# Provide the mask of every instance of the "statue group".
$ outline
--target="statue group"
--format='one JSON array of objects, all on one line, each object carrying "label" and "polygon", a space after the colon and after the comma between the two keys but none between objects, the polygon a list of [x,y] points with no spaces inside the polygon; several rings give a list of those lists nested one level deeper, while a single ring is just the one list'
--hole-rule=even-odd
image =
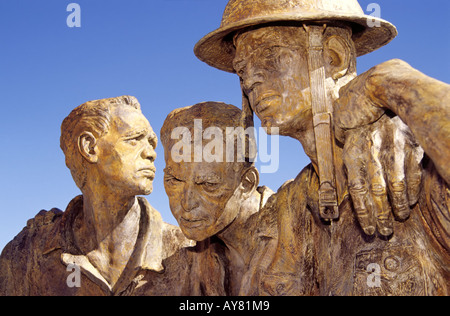
[{"label": "statue group", "polygon": [[[175,110],[167,116],[159,136],[165,152],[164,186],[178,227],[164,223],[159,213],[141,196],[152,193],[158,137],[143,114],[136,98],[129,96],[92,101],[75,108],[61,126],[61,147],[74,180],[83,194],[72,200],[64,212],[57,209],[40,212],[4,249],[0,258],[0,295],[190,295],[194,296],[327,295],[450,295],[450,170],[446,162],[450,155],[450,86],[425,75],[398,59],[385,62],[360,75],[356,75],[356,58],[386,45],[398,34],[390,22],[375,18],[378,26],[368,25],[368,19],[356,0],[229,0],[220,28],[201,39],[193,49],[199,59],[218,69],[237,74],[240,80],[243,100],[242,108],[218,102],[206,102]],[[251,132],[255,114],[268,133],[292,137],[300,142],[312,163],[275,192],[259,183],[259,174],[254,164]],[[196,133],[215,141],[206,143],[200,139],[200,148],[212,154],[197,156],[198,141],[185,136]],[[230,126],[238,131],[231,141],[222,137]]]}]

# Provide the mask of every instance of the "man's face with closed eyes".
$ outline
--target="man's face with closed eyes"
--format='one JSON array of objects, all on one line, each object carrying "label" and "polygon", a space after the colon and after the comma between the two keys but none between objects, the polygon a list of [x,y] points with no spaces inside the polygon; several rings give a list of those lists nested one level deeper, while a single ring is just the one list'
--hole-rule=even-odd
[{"label": "man's face with closed eyes", "polygon": [[[243,203],[252,195],[258,184],[259,179],[257,171],[251,162],[244,160],[242,156],[248,154],[244,147],[244,153],[240,148],[238,139],[242,139],[246,135],[239,137],[227,135],[227,129],[240,127],[242,115],[242,111],[233,105],[217,102],[204,102],[195,105],[174,110],[166,119],[161,130],[161,141],[164,147],[166,167],[164,171],[164,183],[171,210],[185,236],[193,240],[202,241],[215,235],[219,235],[238,217]],[[184,130],[180,139],[180,134],[176,133],[180,129]],[[234,142],[232,147],[230,141]]]},{"label": "man's face with closed eyes", "polygon": [[234,170],[236,163],[218,162],[174,162],[170,156],[166,158],[166,166],[164,179],[165,189],[168,196],[171,210],[184,234],[189,238],[194,240],[201,241],[216,234],[225,228],[229,224],[228,219],[221,220],[222,216],[228,212],[227,205],[236,205],[231,201],[237,198],[235,192],[239,185],[241,180],[241,173]]},{"label": "man's face with closed eyes", "polygon": [[268,132],[271,133],[271,127],[278,127],[281,135],[290,136],[291,131],[301,129],[305,121],[312,120],[312,114],[308,67],[306,55],[306,33],[297,27],[288,27],[270,26],[248,31],[238,34],[235,39],[236,53],[233,63],[234,71],[240,76],[243,91],[248,98],[251,108],[261,121],[262,126],[269,128]]}]

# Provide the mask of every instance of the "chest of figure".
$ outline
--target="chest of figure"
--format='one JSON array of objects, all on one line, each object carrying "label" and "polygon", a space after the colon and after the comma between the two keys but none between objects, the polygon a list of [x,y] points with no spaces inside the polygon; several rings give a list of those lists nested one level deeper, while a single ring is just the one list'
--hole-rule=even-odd
[{"label": "chest of figure", "polygon": [[422,296],[427,294],[426,283],[423,267],[419,256],[415,255],[414,247],[410,246],[388,246],[378,248],[368,251],[361,251],[357,253],[353,269],[353,295],[375,296]]},{"label": "chest of figure", "polygon": [[61,258],[62,251],[58,250],[44,257],[40,263],[41,269],[39,274],[33,282],[33,287],[37,292],[32,295],[61,296],[102,296],[125,295],[132,295],[133,291],[139,280],[139,277],[145,273],[145,271],[139,271],[131,278],[124,281],[119,289],[114,291],[110,289],[109,285],[96,275],[84,267],[74,263],[63,262]]},{"label": "chest of figure", "polygon": [[437,290],[433,284],[442,282],[442,273],[439,269],[439,265],[427,249],[430,249],[429,240],[423,228],[422,223],[417,212],[406,223],[395,222],[394,226],[394,235],[388,239],[382,239],[378,236],[370,238],[365,236],[351,213],[343,212],[343,216],[333,228],[329,228],[329,247],[325,249],[319,249],[323,256],[327,253],[331,261],[324,267],[327,287],[320,291],[327,295],[385,296],[412,296],[435,295]]}]

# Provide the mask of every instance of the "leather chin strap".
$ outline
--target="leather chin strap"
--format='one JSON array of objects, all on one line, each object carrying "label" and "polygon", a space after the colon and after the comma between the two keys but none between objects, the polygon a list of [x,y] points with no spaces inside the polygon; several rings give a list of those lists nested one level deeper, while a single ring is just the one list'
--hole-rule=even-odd
[{"label": "leather chin strap", "polygon": [[323,41],[323,35],[326,29],[326,25],[321,26],[311,25],[303,25],[308,35],[309,45],[307,50],[310,79],[310,85],[312,100],[312,108],[315,137],[317,156],[317,164],[320,182],[319,195],[319,203],[320,215],[324,220],[329,221],[335,220],[339,218],[338,202],[334,158],[334,136],[332,123],[333,121],[333,110],[331,102],[328,97],[326,89],[326,78]]}]

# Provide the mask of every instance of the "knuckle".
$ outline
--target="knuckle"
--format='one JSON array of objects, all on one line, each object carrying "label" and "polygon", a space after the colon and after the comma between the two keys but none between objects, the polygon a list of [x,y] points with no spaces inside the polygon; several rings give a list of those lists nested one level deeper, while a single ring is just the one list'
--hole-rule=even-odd
[{"label": "knuckle", "polygon": [[372,194],[377,197],[381,197],[386,195],[386,188],[384,184],[372,184],[370,189]]},{"label": "knuckle", "polygon": [[364,219],[368,217],[369,217],[369,210],[368,212],[367,208],[363,207],[359,206],[361,207],[355,207],[355,212],[359,219]]},{"label": "knuckle", "polygon": [[422,176],[421,174],[417,174],[413,176],[411,176],[408,180],[408,186],[417,187],[421,185],[422,180]]},{"label": "knuckle", "polygon": [[368,193],[367,187],[364,182],[365,181],[359,181],[361,182],[354,183],[350,185],[349,190],[351,194],[356,196],[365,195]]},{"label": "knuckle", "polygon": [[406,188],[406,182],[405,180],[401,180],[399,181],[395,181],[391,182],[391,188],[393,193],[401,193],[405,192]]}]

